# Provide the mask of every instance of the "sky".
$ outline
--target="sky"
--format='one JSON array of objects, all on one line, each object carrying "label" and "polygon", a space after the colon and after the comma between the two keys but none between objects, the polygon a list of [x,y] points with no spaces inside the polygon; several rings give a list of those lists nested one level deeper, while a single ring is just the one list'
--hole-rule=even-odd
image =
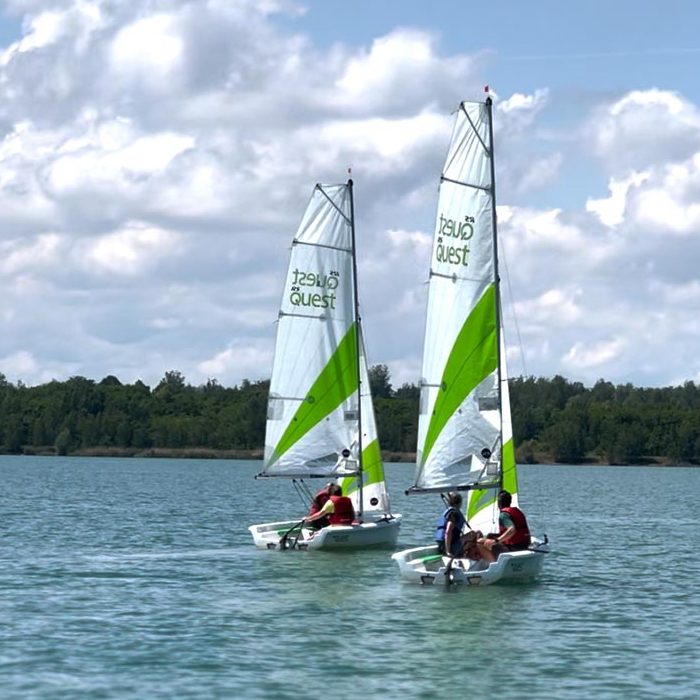
[{"label": "sky", "polygon": [[506,340],[510,375],[559,376],[591,386],[598,380],[662,387],[700,380],[700,63],[700,9],[694,1],[605,0],[469,3],[458,0],[189,0],[6,0],[0,4],[0,372],[10,381],[33,385],[78,375],[98,381],[108,375],[153,386],[173,370],[195,386],[212,379],[227,387],[270,377],[277,317],[291,241],[316,182],[343,182],[351,167],[355,190],[360,301],[370,364],[387,364],[394,386],[419,382],[431,244],[441,166],[447,150],[454,112],[461,100],[481,100],[488,84],[494,100],[499,236]]}]

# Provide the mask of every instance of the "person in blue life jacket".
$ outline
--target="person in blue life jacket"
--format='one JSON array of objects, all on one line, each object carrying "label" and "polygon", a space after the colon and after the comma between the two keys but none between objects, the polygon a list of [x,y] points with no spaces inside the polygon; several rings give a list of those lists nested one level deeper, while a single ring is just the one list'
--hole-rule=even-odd
[{"label": "person in blue life jacket", "polygon": [[466,556],[466,550],[470,549],[475,539],[475,533],[470,532],[463,534],[468,525],[465,516],[461,511],[462,497],[459,492],[450,492],[447,496],[447,508],[438,520],[435,537],[439,552],[444,555],[456,557]]},{"label": "person in blue life jacket", "polygon": [[438,521],[435,537],[439,552],[444,555],[461,558],[466,558],[477,561],[482,559],[488,562],[494,561],[496,557],[491,552],[484,544],[483,532],[476,530],[471,530],[465,516],[461,511],[462,497],[459,492],[450,492],[446,499],[448,507]]}]

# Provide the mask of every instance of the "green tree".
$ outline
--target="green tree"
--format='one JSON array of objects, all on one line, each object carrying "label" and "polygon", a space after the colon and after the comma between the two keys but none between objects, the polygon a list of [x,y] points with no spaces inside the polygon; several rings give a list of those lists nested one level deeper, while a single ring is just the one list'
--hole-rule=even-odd
[{"label": "green tree", "polygon": [[387,365],[379,364],[371,367],[368,372],[371,391],[373,398],[390,398],[393,394],[393,389],[390,380],[390,373]]}]

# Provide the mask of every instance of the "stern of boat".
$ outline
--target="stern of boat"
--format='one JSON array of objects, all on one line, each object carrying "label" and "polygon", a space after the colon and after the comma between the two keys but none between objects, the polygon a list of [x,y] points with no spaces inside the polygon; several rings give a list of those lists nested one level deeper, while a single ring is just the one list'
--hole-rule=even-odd
[{"label": "stern of boat", "polygon": [[290,521],[253,525],[248,528],[253,536],[255,545],[260,549],[276,549],[323,550],[380,547],[395,547],[398,537],[402,516],[397,514],[392,516],[384,516],[351,525],[340,525],[330,526],[317,530],[308,527],[294,528],[299,522]]},{"label": "stern of boat", "polygon": [[542,571],[545,555],[548,550],[542,549],[534,549],[502,553],[497,561],[489,564],[483,561],[447,557],[438,552],[437,546],[433,545],[403,550],[392,555],[392,559],[398,564],[402,579],[408,583],[447,585],[457,584],[476,585],[487,585],[503,581],[529,581],[538,577]]}]

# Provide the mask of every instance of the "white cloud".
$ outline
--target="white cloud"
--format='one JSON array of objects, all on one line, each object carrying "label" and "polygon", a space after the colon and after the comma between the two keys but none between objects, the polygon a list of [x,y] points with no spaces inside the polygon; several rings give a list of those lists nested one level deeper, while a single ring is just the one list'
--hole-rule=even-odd
[{"label": "white cloud", "polygon": [[571,326],[581,319],[583,311],[579,301],[582,293],[580,289],[549,289],[536,298],[516,304],[518,316],[528,324],[538,324],[553,328],[560,328],[564,326]]},{"label": "white cloud", "polygon": [[38,235],[34,240],[25,241],[21,239],[17,239],[6,241],[0,241],[0,273],[11,275],[35,271],[39,268],[54,265],[60,265],[61,237],[56,234],[47,233]]},{"label": "white cloud", "polygon": [[586,203],[586,210],[596,214],[602,223],[609,227],[613,227],[623,222],[626,208],[628,193],[631,187],[637,187],[649,179],[649,172],[639,173],[635,172],[623,180],[610,179],[609,186],[610,194],[609,198],[588,199]]},{"label": "white cloud", "polygon": [[436,52],[436,37],[426,32],[413,29],[396,29],[387,35],[374,40],[369,51],[350,57],[336,82],[337,90],[336,98],[340,104],[348,107],[353,111],[373,112],[379,109],[409,109],[413,111],[422,91],[429,85],[434,95],[455,81],[464,81],[470,78],[474,68],[474,61],[466,55],[444,58],[439,57]]},{"label": "white cloud", "polygon": [[516,93],[504,100],[497,102],[496,107],[499,117],[504,117],[500,128],[517,129],[522,129],[531,125],[538,115],[547,105],[549,98],[549,91],[545,89],[538,89],[532,94],[528,95],[520,93]]},{"label": "white cloud", "polygon": [[20,350],[10,355],[0,358],[0,372],[9,379],[13,377],[31,377],[35,383],[46,383],[58,376],[66,378],[73,375],[79,366],[79,362],[63,362],[38,360],[33,353],[26,350]]},{"label": "white cloud", "polygon": [[645,170],[651,165],[662,164],[679,159],[685,159],[688,154],[700,150],[700,108],[674,92],[655,89],[643,91],[632,91],[612,103],[602,106],[593,114],[588,130],[591,137],[595,153],[606,162],[614,176],[624,175],[631,170]]},{"label": "white cloud", "polygon": [[59,196],[72,192],[99,189],[112,191],[131,188],[142,189],[145,179],[162,173],[175,157],[193,146],[193,137],[171,133],[160,133],[148,135],[135,134],[126,119],[99,125],[95,131],[95,138],[89,141],[85,138],[69,140],[57,153],[57,157],[46,170],[47,183],[54,195]]},{"label": "white cloud", "polygon": [[[700,280],[694,278],[692,281],[675,284],[654,280],[650,285],[650,293],[657,301],[659,309],[663,309],[668,308],[677,310],[677,313],[686,312],[689,318],[695,316],[695,310],[700,307]],[[687,322],[685,327],[688,327]]]},{"label": "white cloud", "polygon": [[563,363],[575,371],[582,369],[598,368],[609,363],[614,360],[618,359],[625,348],[625,343],[621,340],[616,338],[587,344],[582,342],[576,343],[563,358]]},{"label": "white cloud", "polygon": [[178,23],[173,15],[159,14],[137,20],[118,30],[109,50],[111,72],[119,79],[145,84],[153,91],[171,92],[174,83],[183,69],[184,51],[184,41],[180,35]]},{"label": "white cloud", "polygon": [[[191,382],[214,376],[226,384],[269,375],[277,310],[290,242],[315,181],[343,181],[350,166],[355,179],[360,295],[371,361],[390,364],[394,386],[419,380],[428,274],[439,176],[457,103],[469,95],[482,97],[482,69],[490,54],[445,51],[442,36],[419,28],[395,28],[362,44],[317,45],[295,3],[214,0],[134,3],[14,0],[12,8],[25,13],[25,36],[0,57],[0,301],[0,367],[11,378],[31,383],[78,373],[97,379],[108,374],[155,384],[167,369],[180,369]],[[530,372],[589,380],[604,376],[663,382],[697,340],[692,319],[700,314],[695,260],[700,256],[700,110],[687,96],[664,90],[635,91],[615,96],[574,120],[570,108],[560,126],[561,94],[544,88],[495,99],[502,274],[511,289]],[[593,154],[600,172],[579,178],[578,166]],[[680,342],[664,346],[653,335],[658,328]],[[691,377],[700,371],[692,360],[681,362]],[[507,311],[509,340],[517,337]],[[566,130],[568,140],[549,138]]]},{"label": "white cloud", "polygon": [[232,345],[201,362],[196,367],[202,378],[212,378],[220,381],[234,377],[244,377],[252,379],[261,379],[267,377],[267,373],[260,374],[261,367],[271,366],[272,360],[272,354],[268,348]]},{"label": "white cloud", "polygon": [[85,259],[89,270],[105,271],[113,274],[133,276],[157,265],[162,257],[179,253],[179,236],[172,232],[137,222],[131,222],[123,229],[98,238],[86,244]]},{"label": "white cloud", "polygon": [[571,252],[577,252],[585,250],[586,233],[576,225],[566,222],[563,218],[561,209],[540,210],[505,206],[498,208],[499,223],[507,225],[509,229],[503,233],[508,236],[510,244],[516,246],[519,252],[533,247],[547,249],[556,248]]},{"label": "white cloud", "polygon": [[560,176],[560,168],[563,162],[563,153],[555,152],[542,157],[535,157],[527,160],[525,167],[521,169],[511,177],[517,181],[514,188],[517,193],[521,195],[526,194],[532,191],[541,189],[557,180]]},{"label": "white cloud", "polygon": [[653,178],[649,178],[645,187],[636,189],[631,198],[631,205],[635,223],[640,227],[650,228],[656,231],[678,234],[700,235],[700,204],[697,199],[700,194],[700,151],[691,158],[683,162],[670,164],[659,170]]}]

